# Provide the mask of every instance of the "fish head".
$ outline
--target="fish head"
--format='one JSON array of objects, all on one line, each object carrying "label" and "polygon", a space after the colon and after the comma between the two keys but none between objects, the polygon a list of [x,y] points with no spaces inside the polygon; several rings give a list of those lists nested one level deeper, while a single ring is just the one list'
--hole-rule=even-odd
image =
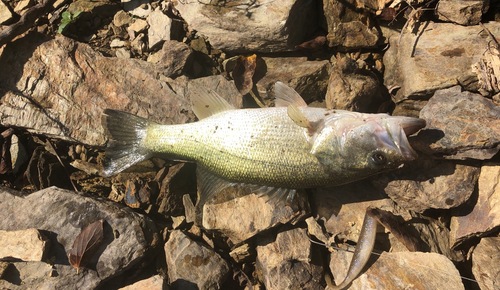
[{"label": "fish head", "polygon": [[416,159],[418,155],[409,144],[407,137],[425,126],[425,121],[419,118],[392,116],[385,114],[365,114],[350,112],[343,112],[332,118],[325,120],[323,127],[314,140],[311,152],[316,156],[323,166],[333,173],[342,172],[342,176],[346,179],[346,183],[378,173],[400,167],[403,163]]}]

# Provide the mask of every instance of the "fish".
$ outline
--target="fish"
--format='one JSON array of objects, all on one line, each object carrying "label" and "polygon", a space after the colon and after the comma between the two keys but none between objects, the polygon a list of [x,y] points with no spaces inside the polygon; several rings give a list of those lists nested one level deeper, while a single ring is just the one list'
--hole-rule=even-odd
[{"label": "fish", "polygon": [[[246,186],[273,200],[293,200],[297,189],[331,187],[353,182],[400,167],[418,156],[409,143],[407,136],[415,133],[425,126],[425,120],[406,116],[391,116],[383,113],[373,114],[310,107],[296,91],[281,82],[274,84],[275,107],[237,109],[212,90],[204,88],[194,88],[190,93],[193,111],[199,120],[192,123],[169,125],[162,125],[128,113],[109,109],[104,110],[103,124],[109,135],[106,156],[107,163],[103,171],[104,176],[114,175],[141,161],[157,155],[168,159],[197,163],[198,204],[202,204],[229,186],[236,185]],[[362,269],[367,261],[374,243],[375,223],[368,217],[367,225],[360,239],[366,246],[356,253],[346,279],[340,285],[348,285]]]}]

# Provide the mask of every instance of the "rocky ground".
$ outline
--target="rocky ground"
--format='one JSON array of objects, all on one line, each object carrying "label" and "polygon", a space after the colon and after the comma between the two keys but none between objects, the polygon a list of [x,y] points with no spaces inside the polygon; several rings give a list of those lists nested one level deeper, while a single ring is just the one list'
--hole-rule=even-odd
[{"label": "rocky ground", "polygon": [[[498,289],[500,285],[500,52],[500,0],[410,0],[182,1],[44,0],[0,1],[0,143],[1,147],[0,176],[0,288],[10,289],[324,289],[343,279],[352,255],[349,251],[357,241],[366,207],[378,208],[382,223],[377,236],[376,253],[364,272],[352,284],[349,289]],[[421,158],[397,171],[336,188],[311,190],[300,196],[298,208],[274,207],[254,194],[222,202],[202,204],[202,213],[197,212],[195,165],[152,158],[112,178],[100,177],[107,139],[101,124],[101,116],[105,108],[127,111],[167,125],[196,121],[188,99],[192,85],[212,88],[237,107],[273,106],[272,87],[276,81],[283,81],[297,90],[310,105],[366,112],[388,112],[396,115],[421,116],[428,125],[409,139]]]}]

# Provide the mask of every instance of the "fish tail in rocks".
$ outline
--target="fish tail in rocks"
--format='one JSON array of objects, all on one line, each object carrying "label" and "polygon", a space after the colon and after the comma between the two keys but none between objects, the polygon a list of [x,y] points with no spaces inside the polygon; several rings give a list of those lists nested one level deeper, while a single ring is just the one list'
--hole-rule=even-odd
[{"label": "fish tail in rocks", "polygon": [[143,144],[147,133],[147,129],[150,123],[148,120],[125,112],[108,109],[106,109],[102,120],[104,129],[106,128],[109,138],[108,145],[106,149],[106,157],[102,176],[110,176],[116,174],[137,163],[150,157],[152,153],[144,147]]}]

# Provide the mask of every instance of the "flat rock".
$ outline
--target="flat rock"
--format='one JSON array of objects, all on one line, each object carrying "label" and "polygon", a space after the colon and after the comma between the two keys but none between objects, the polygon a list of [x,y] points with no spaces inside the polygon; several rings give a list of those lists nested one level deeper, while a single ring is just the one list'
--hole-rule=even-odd
[{"label": "flat rock", "polygon": [[229,268],[227,264],[217,253],[205,246],[191,239],[180,230],[175,230],[170,233],[170,237],[165,245],[166,258],[169,280],[174,289],[198,289],[202,290],[211,289],[221,289],[221,286],[228,276]]},{"label": "flat rock", "polygon": [[498,289],[500,285],[500,268],[498,262],[500,259],[500,237],[486,237],[481,239],[480,243],[477,245],[472,254],[472,272],[479,285],[481,290],[491,290]]},{"label": "flat rock", "polygon": [[42,261],[43,256],[48,246],[47,239],[36,229],[24,229],[26,230],[8,231],[0,230],[0,259],[4,260],[7,258],[19,259],[23,261]]},{"label": "flat rock", "polygon": [[178,1],[175,7],[180,13],[181,17],[187,22],[189,29],[194,30],[207,37],[212,46],[223,51],[235,53],[241,53],[253,51],[264,52],[289,51],[294,50],[295,46],[307,40],[317,29],[318,10],[314,1],[302,0],[286,0],[282,1],[268,1],[250,2],[240,1],[235,3],[231,2],[219,2],[215,4],[205,4],[200,1]]},{"label": "flat rock", "polygon": [[456,23],[462,25],[477,25],[481,20],[483,14],[488,10],[490,0],[442,0],[437,7],[437,11],[438,19],[447,22],[451,22]]},{"label": "flat rock", "polygon": [[462,241],[471,237],[478,236],[483,236],[494,229],[500,226],[500,198],[500,167],[496,164],[482,166],[478,182],[478,196],[477,201],[470,213],[460,216],[453,216],[450,223],[451,233],[450,241],[452,246],[455,246]]},{"label": "flat rock", "polygon": [[114,15],[113,20],[113,24],[118,27],[129,25],[132,21],[132,17],[126,12],[122,10],[120,10]]},{"label": "flat rock", "polygon": [[[289,206],[267,202],[265,198],[261,198],[255,194],[250,194],[231,199],[227,201],[214,203],[205,203],[202,210],[201,221],[201,226],[207,230],[215,230],[227,236],[233,243],[237,244],[246,240],[261,232],[280,224],[293,223],[304,217],[308,212],[308,206],[304,195],[298,195],[296,199],[299,204],[299,210],[296,211]],[[238,190],[231,187],[229,190]]]},{"label": "flat rock", "polygon": [[435,93],[420,113],[420,118],[425,119],[427,123],[426,127],[419,132],[414,144],[414,148],[427,153],[442,156],[449,159],[491,159],[500,149],[500,107],[495,105],[491,100],[470,92],[461,92],[460,86],[455,86],[448,89],[440,90]]},{"label": "flat rock", "polygon": [[102,277],[99,277],[97,272],[93,270],[83,269],[79,274],[72,266],[57,264],[49,264],[42,262],[14,262],[9,265],[0,280],[0,288],[5,289],[67,289],[71,288],[76,289],[96,289],[101,281]]},{"label": "flat rock", "polygon": [[183,96],[173,92],[167,82],[172,81],[162,77],[154,64],[134,59],[108,58],[97,53],[88,45],[60,36],[48,41],[37,34],[31,34],[6,46],[0,59],[0,66],[8,69],[0,70],[0,77],[3,81],[3,95],[0,108],[0,117],[4,126],[24,127],[33,132],[91,145],[104,145],[106,138],[101,123],[103,109],[110,108],[130,112],[164,124],[181,123],[194,119],[194,115],[190,112],[190,102]]},{"label": "flat rock", "polygon": [[321,268],[310,262],[311,258],[311,245],[305,229],[298,228],[278,233],[274,241],[262,241],[257,248],[257,254],[256,267],[262,274],[262,279],[267,290],[278,289],[324,289],[321,285]]},{"label": "flat rock", "polygon": [[174,78],[179,76],[185,73],[191,66],[193,62],[193,52],[191,48],[185,43],[173,40],[168,40],[164,42],[161,50],[156,53],[150,55],[146,61],[156,64],[158,69],[162,71],[163,75]]},{"label": "flat rock", "polygon": [[374,179],[373,182],[378,188],[385,191],[390,198],[400,206],[407,210],[412,210],[418,212],[422,212],[428,209],[447,209],[456,207],[464,203],[469,199],[476,187],[480,169],[478,167],[459,164],[451,161],[437,161],[422,157],[418,161],[404,167],[396,172],[382,175],[378,178]]},{"label": "flat rock", "polygon": [[123,9],[131,14],[131,15],[144,19],[149,15],[150,15],[152,11],[152,7],[150,3],[150,0],[121,0],[122,6],[123,4]]},{"label": "flat rock", "polygon": [[[115,203],[90,198],[75,192],[51,187],[31,194],[22,198],[19,193],[13,194],[5,190],[0,191],[0,212],[9,218],[0,220],[0,230],[19,230],[29,228],[36,228],[45,232],[51,243],[50,259],[56,265],[69,265],[66,251],[71,249],[73,242],[83,227],[101,218],[105,221],[103,242],[95,255],[89,262],[87,267],[95,269],[100,279],[104,280],[119,274],[123,271],[147,257],[158,238],[155,226],[151,220],[126,208],[119,206]],[[69,281],[65,276],[59,275],[56,283],[63,285]]]},{"label": "flat rock", "polygon": [[[421,30],[417,32],[418,36],[409,32],[405,32],[399,41],[399,36],[390,37],[390,46],[384,56],[383,60],[385,67],[384,82],[387,87],[400,87],[393,98],[397,105],[395,113],[408,115],[415,114],[425,104],[417,100],[429,98],[434,91],[461,84],[472,90],[477,88],[477,78],[471,66],[479,60],[487,49],[490,39],[480,26],[459,26],[448,23],[435,23],[431,22],[426,25],[421,25]],[[500,35],[500,23],[496,22],[484,23],[493,35]]]},{"label": "flat rock", "polygon": [[118,289],[123,290],[161,290],[163,289],[164,279],[162,276],[158,275],[154,275],[154,276],[136,282],[130,285],[120,288]]},{"label": "flat rock", "polygon": [[306,57],[264,57],[260,59],[264,62],[263,63],[257,62],[257,66],[254,78],[258,92],[260,97],[264,99],[266,104],[270,104],[273,97],[268,93],[272,86],[278,81],[284,82],[297,91],[304,99],[308,103],[318,100],[323,100],[325,95],[328,82],[329,61],[325,60],[313,61],[308,61]]},{"label": "flat rock", "polygon": [[1,1],[0,2],[0,24],[3,24],[8,21],[12,19],[13,15],[11,11],[7,5]]},{"label": "flat rock", "polygon": [[[369,268],[351,283],[349,290],[366,289],[406,289],[409,287],[413,289],[465,289],[461,281],[460,274],[453,264],[449,259],[442,255],[434,253],[410,252],[395,252],[391,253],[383,252]],[[330,263],[330,268],[334,276],[341,280],[345,277],[346,272],[352,257],[352,253],[342,251],[332,252]],[[328,286],[327,289],[333,289]]]}]

